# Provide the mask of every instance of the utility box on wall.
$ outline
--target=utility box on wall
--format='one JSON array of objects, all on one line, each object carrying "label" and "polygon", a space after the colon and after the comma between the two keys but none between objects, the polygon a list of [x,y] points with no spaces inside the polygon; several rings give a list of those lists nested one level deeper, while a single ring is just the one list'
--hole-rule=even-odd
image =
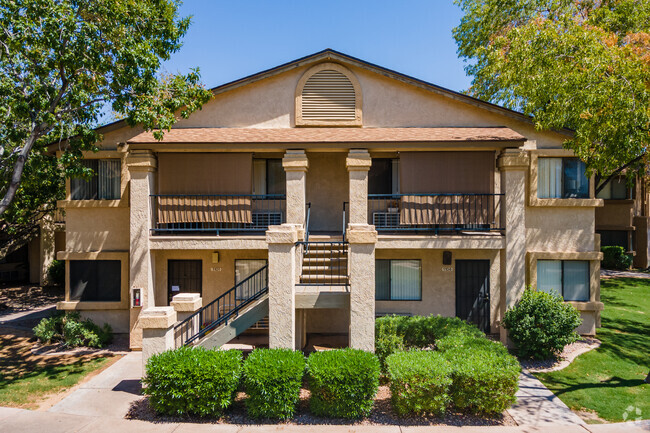
[{"label": "utility box on wall", "polygon": [[138,307],[142,307],[142,289],[140,288],[133,287],[131,290],[131,308]]}]

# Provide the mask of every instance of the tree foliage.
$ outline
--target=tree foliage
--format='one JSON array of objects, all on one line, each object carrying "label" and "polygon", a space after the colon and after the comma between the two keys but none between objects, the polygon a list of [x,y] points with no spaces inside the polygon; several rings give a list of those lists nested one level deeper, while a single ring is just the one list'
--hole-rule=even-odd
[{"label": "tree foliage", "polygon": [[564,144],[586,162],[589,173],[596,173],[600,189],[611,176],[618,174],[625,168],[643,168],[650,139],[650,0],[455,0],[464,12],[460,25],[453,30],[460,54],[467,62],[466,71],[474,77],[469,92],[473,95],[524,113],[533,117],[536,127],[540,129],[572,128],[576,134]]},{"label": "tree foliage", "polygon": [[[173,0],[0,0],[0,198],[0,214],[4,232],[22,222],[36,210],[57,200],[65,176],[87,176],[92,174],[78,163],[83,151],[95,150],[95,144],[102,137],[94,130],[105,109],[110,108],[130,125],[141,125],[160,139],[165,130],[169,130],[178,117],[187,117],[209,100],[212,94],[201,85],[198,70],[161,78],[158,73],[162,62],[179,49],[191,19],[178,17],[179,1]],[[58,161],[50,156],[54,149],[64,153]]]}]

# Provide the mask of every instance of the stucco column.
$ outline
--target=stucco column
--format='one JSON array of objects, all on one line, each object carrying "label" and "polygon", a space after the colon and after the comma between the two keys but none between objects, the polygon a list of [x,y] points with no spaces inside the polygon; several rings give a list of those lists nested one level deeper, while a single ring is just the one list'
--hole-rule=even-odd
[{"label": "stucco column", "polygon": [[142,374],[145,375],[146,371],[145,367],[148,359],[153,355],[175,348],[174,342],[173,329],[177,321],[177,315],[173,307],[169,307],[151,307],[143,310],[140,314],[139,321],[142,331]]},{"label": "stucco column", "polygon": [[374,352],[375,334],[375,248],[377,240],[377,233],[374,226],[365,224],[354,224],[350,223],[347,232],[347,239],[349,243],[349,271],[350,293],[350,318],[349,341],[350,347]]},{"label": "stucco column", "polygon": [[296,344],[295,284],[296,278],[295,244],[298,238],[296,225],[284,224],[279,226],[271,226],[266,233],[266,237],[268,245],[268,268],[269,304],[269,348],[285,348],[294,349]]},{"label": "stucco column", "polygon": [[309,166],[307,157],[304,150],[287,150],[282,161],[283,167],[286,173],[286,223],[303,225],[305,221],[306,191],[306,174]]},{"label": "stucco column", "polygon": [[[502,190],[505,194],[501,202],[502,219],[505,230],[505,249],[501,251],[500,319],[502,319],[507,308],[513,306],[520,298],[526,288],[526,229],[525,225],[526,187],[526,175],[529,164],[529,157],[526,151],[519,149],[506,149],[499,156],[497,164],[501,172],[501,180]],[[502,342],[507,344],[507,333],[502,326],[500,332]]]},{"label": "stucco column", "polygon": [[141,309],[155,306],[153,280],[152,259],[149,244],[150,229],[152,228],[151,215],[150,194],[154,193],[155,172],[157,167],[157,162],[153,152],[146,150],[130,151],[126,161],[130,176],[130,273],[130,288],[142,288],[141,307],[132,307],[130,313],[130,349],[141,348],[142,331],[138,324],[138,318]]},{"label": "stucco column", "polygon": [[366,149],[351,149],[346,160],[346,164],[349,174],[349,194],[350,224],[368,224],[368,172],[372,163],[370,155]]},{"label": "stucco column", "polygon": [[40,269],[39,282],[40,286],[46,286],[49,282],[48,269],[55,258],[55,230],[56,226],[52,218],[52,214],[46,214],[40,223],[39,252],[39,259]]}]

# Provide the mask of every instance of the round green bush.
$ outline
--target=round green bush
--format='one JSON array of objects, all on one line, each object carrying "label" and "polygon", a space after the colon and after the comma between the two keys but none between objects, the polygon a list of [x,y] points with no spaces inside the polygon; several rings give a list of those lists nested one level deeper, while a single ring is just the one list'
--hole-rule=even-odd
[{"label": "round green bush", "polygon": [[301,352],[285,349],[256,349],[246,358],[243,368],[245,390],[248,395],[246,401],[247,413],[253,418],[268,418],[287,419],[293,416],[297,402],[298,402],[306,364],[304,356]]},{"label": "round green bush", "polygon": [[89,319],[82,320],[79,312],[58,312],[50,317],[44,318],[34,327],[33,331],[38,340],[43,343],[61,342],[70,347],[86,346],[89,347],[101,348],[112,341],[113,334],[110,325],[106,324],[101,327],[97,325]]},{"label": "round green bush", "polygon": [[181,347],[181,348],[164,352],[153,356],[147,360],[145,377],[142,382],[145,386],[144,392],[148,397],[152,407],[158,414],[173,415],[221,416],[232,403],[241,379],[242,365],[242,352],[234,350],[209,350],[199,347]]},{"label": "round green bush", "polygon": [[605,246],[600,248],[603,253],[603,259],[601,264],[604,269],[629,270],[632,264],[632,257],[626,253],[624,248],[620,246]]},{"label": "round green bush", "polygon": [[525,292],[517,304],[506,311],[502,324],[509,332],[509,336],[516,346],[517,354],[524,358],[547,359],[561,352],[565,346],[576,341],[580,336],[574,331],[582,322],[580,315],[576,308],[564,302],[561,296],[533,290],[529,288]]},{"label": "round green bush", "polygon": [[310,406],[312,412],[317,415],[336,418],[346,418],[351,419],[364,417],[368,415],[372,408],[379,383],[380,366],[377,358],[373,353],[348,348],[321,352],[315,352],[310,355],[307,362],[308,380],[311,393]]},{"label": "round green bush", "polygon": [[441,353],[428,350],[415,350],[411,351],[395,353],[389,356],[386,360],[391,392],[391,399],[394,410],[399,416],[416,415],[443,415],[450,401],[449,388],[452,383],[451,375],[452,367],[445,359]]}]

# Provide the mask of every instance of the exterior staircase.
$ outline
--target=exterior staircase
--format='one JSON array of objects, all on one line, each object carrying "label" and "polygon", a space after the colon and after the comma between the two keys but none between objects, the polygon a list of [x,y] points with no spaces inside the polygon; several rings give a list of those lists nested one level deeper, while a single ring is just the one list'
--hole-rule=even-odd
[{"label": "exterior staircase", "polygon": [[302,272],[300,278],[300,285],[323,286],[346,286],[349,284],[348,269],[348,243],[341,241],[315,241],[302,243],[303,247]]}]

